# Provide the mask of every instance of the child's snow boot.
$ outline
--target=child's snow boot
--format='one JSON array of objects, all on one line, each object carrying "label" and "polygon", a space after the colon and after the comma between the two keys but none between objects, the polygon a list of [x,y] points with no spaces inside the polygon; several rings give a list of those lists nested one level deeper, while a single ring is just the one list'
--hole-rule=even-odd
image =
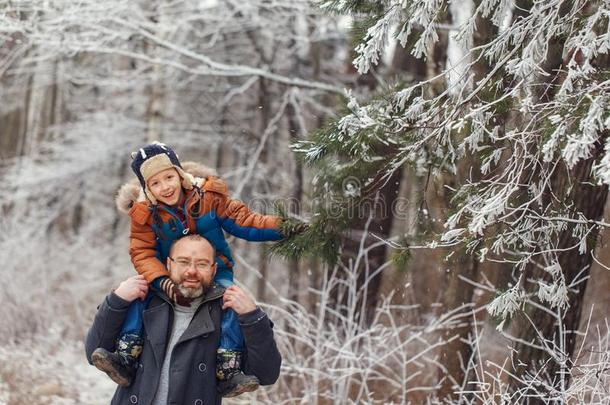
[{"label": "child's snow boot", "polygon": [[218,391],[222,397],[234,397],[246,392],[250,392],[256,390],[259,385],[259,381],[257,377],[250,375],[246,375],[241,371],[242,353],[238,351],[219,349],[217,353],[216,376],[218,380]]},{"label": "child's snow boot", "polygon": [[100,370],[105,372],[111,379],[119,385],[127,387],[131,384],[135,376],[137,364],[137,360],[142,350],[143,340],[139,335],[127,334],[121,337],[117,342],[117,348],[115,352],[111,352],[103,348],[97,348],[92,355],[92,363]]}]

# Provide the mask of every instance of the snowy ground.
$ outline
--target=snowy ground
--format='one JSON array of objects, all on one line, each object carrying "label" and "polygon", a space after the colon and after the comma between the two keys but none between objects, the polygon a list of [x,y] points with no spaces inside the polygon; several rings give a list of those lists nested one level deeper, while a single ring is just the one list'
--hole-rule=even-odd
[{"label": "snowy ground", "polygon": [[0,404],[13,405],[27,404],[88,405],[107,405],[115,388],[115,384],[93,367],[88,364],[85,358],[83,343],[75,341],[65,341],[61,345],[51,344],[47,342],[32,342],[27,346],[10,346],[0,348]]},{"label": "snowy ground", "polygon": [[[78,341],[65,341],[60,344],[55,344],[48,341],[28,342],[20,346],[10,346],[0,347],[0,405],[108,405],[116,388],[115,384],[108,378],[94,367],[88,364],[85,356],[83,343]],[[223,403],[257,403],[256,400],[244,396],[236,401],[223,401]],[[264,395],[263,388],[258,394]]]}]

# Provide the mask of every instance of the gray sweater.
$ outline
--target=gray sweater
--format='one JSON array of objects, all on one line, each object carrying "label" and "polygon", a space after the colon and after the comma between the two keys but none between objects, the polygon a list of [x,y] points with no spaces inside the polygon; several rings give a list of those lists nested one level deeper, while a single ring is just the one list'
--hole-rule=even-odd
[{"label": "gray sweater", "polygon": [[166,405],[167,403],[169,388],[169,370],[173,348],[189,325],[198,307],[202,301],[202,297],[193,301],[190,307],[181,306],[176,304],[174,313],[173,326],[162,367],[158,388],[153,401],[151,405]]}]

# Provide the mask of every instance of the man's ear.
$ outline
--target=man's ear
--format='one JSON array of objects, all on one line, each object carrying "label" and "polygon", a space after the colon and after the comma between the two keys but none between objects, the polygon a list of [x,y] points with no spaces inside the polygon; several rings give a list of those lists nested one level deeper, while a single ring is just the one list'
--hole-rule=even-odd
[{"label": "man's ear", "polygon": [[170,263],[171,261],[169,257],[166,260],[166,268],[169,272],[170,268]]}]

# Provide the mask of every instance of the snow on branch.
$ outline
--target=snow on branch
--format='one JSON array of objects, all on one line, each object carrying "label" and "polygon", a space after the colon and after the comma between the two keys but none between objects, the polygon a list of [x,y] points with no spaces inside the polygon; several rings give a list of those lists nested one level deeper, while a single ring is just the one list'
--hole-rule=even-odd
[{"label": "snow on branch", "polygon": [[[607,226],[600,218],[587,215],[579,198],[584,193],[602,190],[610,184],[610,130],[608,65],[606,61],[610,50],[610,3],[603,1],[534,1],[529,9],[514,9],[511,0],[481,0],[452,36],[465,47],[457,83],[450,65],[439,74],[422,81],[392,88],[386,93],[365,103],[350,96],[347,103],[349,113],[338,119],[335,125],[313,141],[297,145],[296,150],[313,160],[334,153],[350,157],[350,168],[380,161],[387,177],[407,163],[415,166],[418,173],[456,173],[458,165],[468,165],[467,174],[453,194],[453,210],[446,218],[445,231],[437,240],[446,243],[462,243],[473,248],[479,257],[513,264],[520,271],[543,257],[545,263],[557,263],[559,255],[568,252],[589,256],[599,229]],[[404,44],[414,44],[410,51],[415,57],[428,57],[427,52],[439,39],[434,30],[451,11],[447,1],[426,0],[417,2],[386,1],[357,48],[354,63],[363,74],[378,62],[380,53],[392,38],[396,26],[402,27],[397,37]],[[556,276],[538,284],[538,298],[556,308],[564,308],[567,303],[567,280]],[[509,316],[518,309],[523,296],[517,286],[497,298],[489,310],[502,317]]]}]

